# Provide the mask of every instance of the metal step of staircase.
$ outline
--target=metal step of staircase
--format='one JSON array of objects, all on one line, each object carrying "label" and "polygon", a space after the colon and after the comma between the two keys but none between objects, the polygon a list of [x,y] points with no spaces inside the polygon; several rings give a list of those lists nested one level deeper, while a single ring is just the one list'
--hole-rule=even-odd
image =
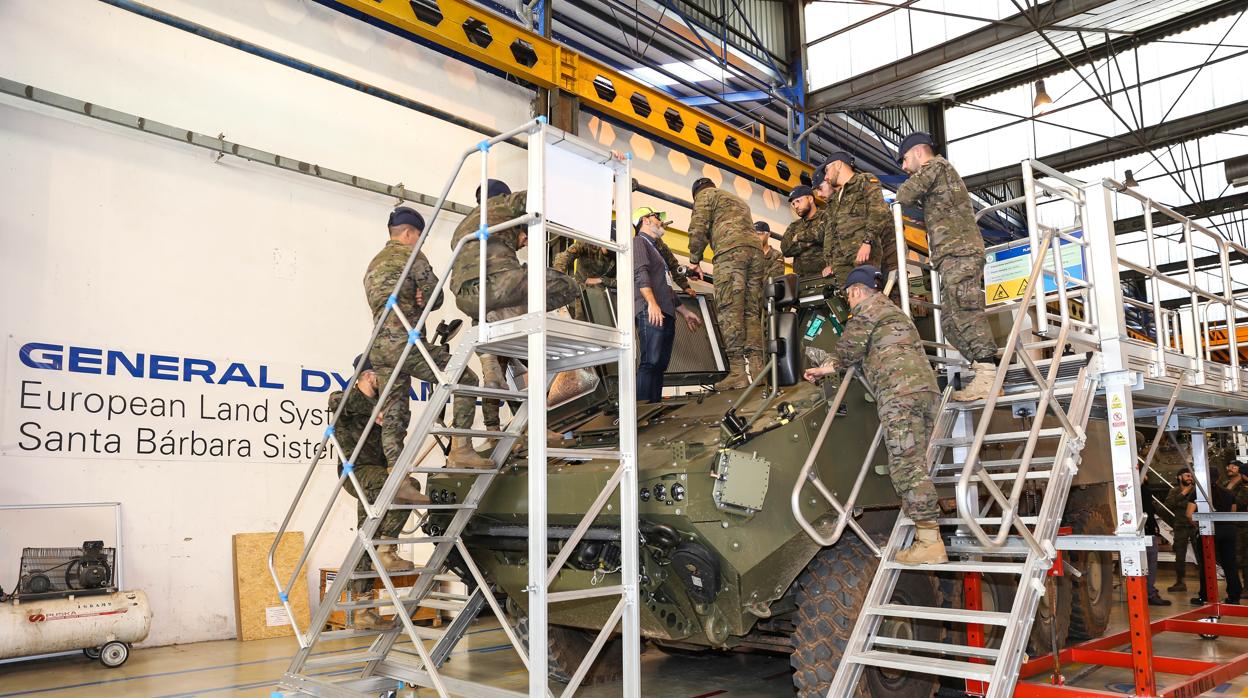
[{"label": "metal step of staircase", "polygon": [[923,641],[885,636],[877,636],[874,640],[874,646],[918,652],[951,655],[990,660],[995,660],[999,655],[999,651],[993,648],[980,647]]},{"label": "metal step of staircase", "polygon": [[855,661],[876,667],[904,671],[915,671],[923,673],[965,679],[986,681],[991,678],[993,665],[934,658],[874,650],[871,650],[855,655]]}]

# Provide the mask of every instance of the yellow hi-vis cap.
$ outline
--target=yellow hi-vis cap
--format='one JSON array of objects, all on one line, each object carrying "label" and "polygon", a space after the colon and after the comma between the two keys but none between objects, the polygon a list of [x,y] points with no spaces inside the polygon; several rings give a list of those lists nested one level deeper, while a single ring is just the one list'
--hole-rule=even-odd
[{"label": "yellow hi-vis cap", "polygon": [[632,213],[632,224],[635,229],[642,218],[652,215],[657,215],[662,222],[666,223],[668,219],[665,212],[657,211],[650,207],[644,206],[635,209]]}]

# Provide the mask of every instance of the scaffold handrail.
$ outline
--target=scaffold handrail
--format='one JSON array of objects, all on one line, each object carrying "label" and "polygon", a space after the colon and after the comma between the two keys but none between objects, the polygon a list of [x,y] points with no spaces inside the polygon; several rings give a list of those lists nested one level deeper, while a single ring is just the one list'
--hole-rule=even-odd
[{"label": "scaffold handrail", "polygon": [[[402,372],[393,371],[377,400],[366,426],[350,456],[346,458],[334,437],[334,427],[346,406],[352,390],[356,389],[361,368],[392,310],[409,333],[409,340],[395,366],[405,361],[413,345],[418,344],[430,367],[438,371],[425,346],[422,329],[434,304],[434,299],[429,299],[415,327],[409,323],[397,306],[396,299],[426,241],[430,236],[438,217],[445,208],[452,188],[469,157],[478,152],[483,156],[493,144],[505,141],[524,133],[532,133],[545,123],[545,117],[538,117],[511,130],[486,139],[461,153],[446,181],[431,215],[415,244],[388,300],[375,321],[366,344],[343,392],[343,398],[331,418],[293,499],[275,535],[267,555],[267,565],[300,646],[306,647],[306,639],[299,627],[289,601],[289,596],[331,511],[339,489],[349,477],[356,494],[371,518],[375,513],[353,471],[352,465],[385,403],[386,398]],[[336,487],[330,492],[329,499],[305,544],[287,583],[283,584],[276,569],[277,551],[301,502],[317,466],[332,439],[335,445],[335,452],[343,467]],[[449,280],[449,263],[439,281],[435,295]],[[452,263],[470,236],[466,236],[456,247],[451,259]],[[501,226],[521,224],[512,220]]]}]

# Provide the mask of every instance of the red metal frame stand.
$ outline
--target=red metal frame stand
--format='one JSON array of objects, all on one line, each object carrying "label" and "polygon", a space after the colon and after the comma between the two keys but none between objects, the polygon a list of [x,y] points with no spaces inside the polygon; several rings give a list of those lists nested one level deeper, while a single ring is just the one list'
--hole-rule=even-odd
[{"label": "red metal frame stand", "polygon": [[[983,610],[982,581],[982,574],[977,572],[967,572],[963,578],[963,592],[964,606],[967,610],[978,611]],[[966,628],[967,638],[967,645],[971,647],[986,647],[986,641],[983,626],[979,624],[967,624]],[[988,686],[986,682],[975,680],[966,680],[966,694],[973,696],[984,696]],[[982,659],[970,659],[974,663],[983,663]]]},{"label": "red metal frame stand", "polygon": [[[1170,617],[1150,622],[1148,610],[1147,576],[1126,576],[1129,627],[1126,631],[1064,649],[1058,654],[1062,664],[1079,663],[1134,669],[1135,696],[1163,698],[1196,698],[1230,679],[1248,672],[1248,652],[1223,662],[1154,655],[1152,637],[1163,632],[1194,634],[1209,637],[1223,636],[1248,639],[1248,624],[1233,624],[1209,621],[1229,617],[1248,619],[1248,606],[1220,603],[1213,536],[1201,536],[1203,569],[1208,605]],[[1054,657],[1046,656],[1026,662],[1021,668],[1014,694],[1017,698],[1120,698],[1123,694],[1094,689],[1021,682],[1052,670]],[[1156,672],[1187,677],[1173,684],[1157,688]]]}]

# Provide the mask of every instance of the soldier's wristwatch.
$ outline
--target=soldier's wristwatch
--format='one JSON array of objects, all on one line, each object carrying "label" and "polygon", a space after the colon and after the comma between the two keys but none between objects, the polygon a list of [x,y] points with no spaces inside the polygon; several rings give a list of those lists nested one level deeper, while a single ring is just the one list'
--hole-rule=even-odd
[{"label": "soldier's wristwatch", "polygon": [[871,246],[873,245],[872,241],[868,239],[869,240],[863,240],[862,243],[864,245]]}]

